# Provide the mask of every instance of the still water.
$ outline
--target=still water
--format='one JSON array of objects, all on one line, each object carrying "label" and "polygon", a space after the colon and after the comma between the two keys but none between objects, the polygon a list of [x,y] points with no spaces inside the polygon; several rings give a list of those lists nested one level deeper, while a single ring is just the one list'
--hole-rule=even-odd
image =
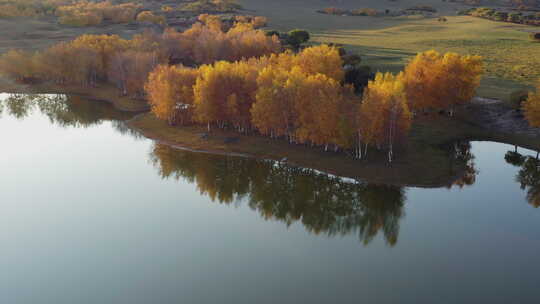
[{"label": "still water", "polygon": [[460,143],[459,155],[465,154],[470,166],[469,175],[451,187],[428,189],[365,184],[265,161],[177,151],[143,138],[125,127],[122,122],[132,116],[114,110],[109,105],[56,95],[20,96],[0,94],[0,245],[0,302],[17,304],[260,303],[540,303],[540,262],[540,181],[535,152],[503,144],[487,142]]}]

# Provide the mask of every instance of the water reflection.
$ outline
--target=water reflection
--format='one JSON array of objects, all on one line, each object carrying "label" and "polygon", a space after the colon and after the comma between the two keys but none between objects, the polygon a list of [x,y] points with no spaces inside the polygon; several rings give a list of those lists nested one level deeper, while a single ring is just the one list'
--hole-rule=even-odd
[{"label": "water reflection", "polygon": [[208,196],[214,201],[226,204],[244,201],[265,219],[281,221],[289,225],[299,222],[309,231],[316,234],[325,234],[329,236],[357,234],[361,242],[368,245],[380,232],[391,247],[398,241],[400,219],[404,217],[405,190],[401,187],[382,185],[369,185],[325,174],[309,169],[294,167],[270,161],[233,157],[228,157],[181,151],[156,143],[151,154],[151,160],[163,178],[182,179],[196,184],[200,193]]},{"label": "water reflection", "polygon": [[540,161],[537,152],[536,157],[525,155],[518,152],[518,148],[516,145],[513,151],[508,151],[505,156],[506,162],[512,165],[520,168],[520,169],[516,176],[516,180],[520,185],[521,188],[527,192],[527,200],[529,204],[536,208],[540,207]]},{"label": "water reflection", "polygon": [[104,121],[110,121],[114,129],[123,134],[128,134],[133,137],[140,138],[140,134],[131,130],[123,122],[133,117],[135,114],[117,110],[110,104],[105,102],[93,101],[77,96],[58,94],[0,94],[0,114],[4,113],[18,119],[22,119],[26,118],[37,111],[49,118],[51,123],[65,128],[69,127],[84,128],[99,125]]},{"label": "water reflection", "polygon": [[464,165],[463,175],[451,184],[448,188],[455,186],[461,189],[467,186],[472,186],[476,182],[476,178],[479,172],[476,168],[475,157],[471,150],[473,145],[468,141],[460,141],[453,143],[451,151],[453,160],[457,160],[460,164]]}]

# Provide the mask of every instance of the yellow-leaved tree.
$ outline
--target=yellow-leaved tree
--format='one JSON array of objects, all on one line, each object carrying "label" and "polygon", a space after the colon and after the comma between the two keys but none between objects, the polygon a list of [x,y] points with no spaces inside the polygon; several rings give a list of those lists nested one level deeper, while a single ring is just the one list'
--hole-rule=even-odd
[{"label": "yellow-leaved tree", "polygon": [[454,53],[441,54],[433,50],[420,53],[405,67],[404,75],[405,89],[410,109],[416,111],[422,111],[428,109],[447,109],[452,115],[455,106],[469,102],[473,97],[480,82],[483,71],[483,65],[481,56],[472,56],[468,55],[464,56]]},{"label": "yellow-leaved tree", "polygon": [[531,126],[536,127],[540,127],[540,79],[536,87],[536,92],[531,92],[528,97],[528,98],[523,104],[522,109],[525,117]]},{"label": "yellow-leaved tree", "polygon": [[175,66],[159,65],[149,76],[148,81],[145,86],[148,100],[152,108],[152,112],[159,118],[168,121],[171,125],[176,123],[185,124],[191,122],[194,102],[193,87],[199,74],[199,70],[180,66]]},{"label": "yellow-leaved tree", "polygon": [[342,81],[344,77],[343,62],[338,49],[327,45],[322,45],[311,47],[305,49],[296,56],[295,65],[298,65],[306,74],[315,74],[319,73],[324,75],[337,81]]},{"label": "yellow-leaved tree", "polygon": [[[393,75],[390,73],[378,73],[373,81],[369,82],[363,97],[362,103],[358,112],[358,121],[360,142],[364,144],[364,157],[367,153],[367,146],[374,144],[378,147],[386,148],[388,152],[388,161],[392,162],[393,158],[394,146],[405,139],[411,126],[412,120],[412,115],[409,109],[405,92],[405,83],[403,74]],[[363,156],[360,152],[359,157]]]}]

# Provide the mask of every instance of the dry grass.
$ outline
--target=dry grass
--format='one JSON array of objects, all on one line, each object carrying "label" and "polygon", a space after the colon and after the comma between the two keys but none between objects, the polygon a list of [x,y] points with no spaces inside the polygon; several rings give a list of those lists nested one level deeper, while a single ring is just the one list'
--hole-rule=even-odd
[{"label": "dry grass", "polygon": [[418,4],[418,1],[408,0],[393,2],[369,1],[358,2],[350,0],[341,1],[342,4],[332,4],[328,1],[308,0],[280,0],[272,1],[254,0],[245,0],[241,3],[247,8],[255,9],[257,14],[269,17],[270,27],[285,30],[293,28],[303,28],[312,32],[314,41],[342,43],[349,49],[362,55],[365,64],[369,65],[380,71],[397,71],[402,70],[407,61],[418,52],[433,49],[443,52],[451,51],[466,54],[478,54],[484,56],[486,64],[486,76],[478,92],[481,96],[506,100],[512,91],[529,87],[531,83],[540,77],[540,47],[528,39],[528,32],[533,31],[535,27],[496,22],[467,16],[451,16],[464,6],[457,4],[433,0],[423,1],[422,4],[428,4],[438,9],[441,14],[447,16],[447,22],[440,22],[435,18],[424,18],[419,16],[403,17],[365,17],[324,15],[316,13],[315,10],[333,5],[343,8],[369,7],[383,10],[387,8],[393,10],[406,8]]}]

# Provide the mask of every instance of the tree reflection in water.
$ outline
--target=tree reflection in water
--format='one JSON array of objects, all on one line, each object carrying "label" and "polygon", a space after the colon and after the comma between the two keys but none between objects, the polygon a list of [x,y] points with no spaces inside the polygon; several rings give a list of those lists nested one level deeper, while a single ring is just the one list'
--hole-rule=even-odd
[{"label": "tree reflection in water", "polygon": [[517,147],[516,145],[514,151],[508,151],[505,156],[506,162],[517,167],[521,167],[516,177],[516,181],[520,184],[520,188],[527,191],[527,199],[530,205],[536,208],[540,207],[540,161],[538,158],[538,153],[536,157],[524,156],[517,151]]},{"label": "tree reflection in water", "polygon": [[404,215],[405,190],[401,187],[382,185],[369,185],[321,173],[314,170],[289,166],[278,162],[237,157],[231,157],[181,151],[156,143],[151,154],[151,160],[163,178],[183,179],[196,184],[201,194],[207,195],[214,201],[226,204],[246,199],[249,207],[259,212],[265,219],[281,221],[289,225],[299,222],[309,231],[316,234],[325,234],[329,236],[358,234],[360,241],[367,245],[381,231],[387,243],[392,247],[398,240],[400,220]]},{"label": "tree reflection in water", "polygon": [[134,117],[135,114],[116,110],[113,105],[105,102],[93,101],[77,96],[69,96],[61,94],[8,94],[6,98],[0,98],[0,114],[4,113],[18,119],[24,119],[36,111],[48,117],[51,123],[63,127],[85,128],[99,125],[105,121],[110,121],[113,128],[121,134],[131,136],[135,138],[144,138],[141,134],[127,127],[123,122]]},{"label": "tree reflection in water", "polygon": [[476,182],[476,178],[479,172],[476,168],[475,161],[474,163],[475,157],[471,150],[472,148],[470,141],[458,141],[450,145],[450,152],[452,160],[464,165],[463,175],[447,187],[450,188],[455,187],[463,188],[467,186],[472,186]]}]

